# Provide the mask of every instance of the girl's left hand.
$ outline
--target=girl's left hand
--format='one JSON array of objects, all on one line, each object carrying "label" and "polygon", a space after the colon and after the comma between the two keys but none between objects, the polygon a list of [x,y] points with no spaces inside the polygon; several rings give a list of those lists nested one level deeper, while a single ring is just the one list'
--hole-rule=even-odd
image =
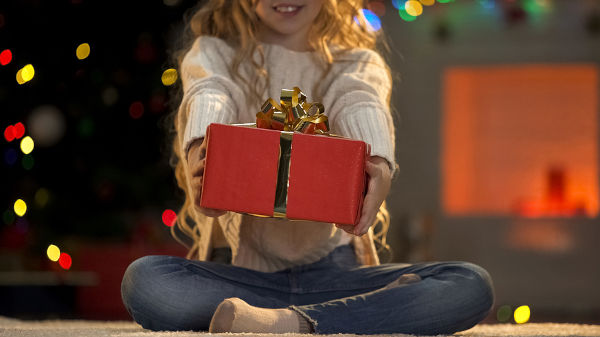
[{"label": "girl's left hand", "polygon": [[373,224],[377,215],[379,208],[387,196],[391,186],[391,172],[387,160],[381,157],[373,156],[366,162],[366,171],[369,177],[367,192],[363,202],[361,217],[357,225],[346,225],[336,224],[337,227],[351,234],[359,236],[364,235]]}]

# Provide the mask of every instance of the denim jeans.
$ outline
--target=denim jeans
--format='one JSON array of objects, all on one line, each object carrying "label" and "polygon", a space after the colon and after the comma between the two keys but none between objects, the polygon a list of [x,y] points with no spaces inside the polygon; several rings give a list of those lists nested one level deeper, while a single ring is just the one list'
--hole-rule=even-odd
[{"label": "denim jeans", "polygon": [[[492,283],[489,274],[479,266],[463,262],[408,264],[386,264],[368,267],[358,265],[352,247],[345,245],[337,248],[320,261],[272,273],[266,273],[215,262],[199,261],[170,256],[145,256],[133,262],[126,271],[122,283],[122,299],[131,316],[147,330],[207,330],[212,316],[219,303],[226,298],[237,297],[254,306],[266,308],[292,308],[312,323],[315,333],[324,334],[348,333],[369,334],[399,333],[432,335],[452,333],[470,328],[482,320],[491,309],[494,299]],[[418,274],[422,280],[400,286],[383,288],[406,273]]]}]

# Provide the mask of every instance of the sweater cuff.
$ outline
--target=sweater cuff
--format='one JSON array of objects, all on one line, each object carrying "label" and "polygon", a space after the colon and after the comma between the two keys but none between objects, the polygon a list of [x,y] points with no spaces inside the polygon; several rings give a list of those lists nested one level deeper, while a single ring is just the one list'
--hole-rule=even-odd
[{"label": "sweater cuff", "polygon": [[371,156],[379,156],[387,160],[392,177],[393,177],[397,170],[397,164],[394,157],[394,143],[393,130],[390,130],[385,115],[379,111],[375,106],[363,105],[359,107],[359,111],[354,111],[340,116],[336,122],[336,127],[341,135],[357,140],[363,141],[371,146]]},{"label": "sweater cuff", "polygon": [[227,96],[216,94],[204,94],[195,97],[190,100],[188,107],[189,112],[182,145],[183,154],[186,156],[190,146],[195,139],[205,137],[208,124],[215,123],[229,124],[234,122],[235,118],[234,110],[229,105]]}]

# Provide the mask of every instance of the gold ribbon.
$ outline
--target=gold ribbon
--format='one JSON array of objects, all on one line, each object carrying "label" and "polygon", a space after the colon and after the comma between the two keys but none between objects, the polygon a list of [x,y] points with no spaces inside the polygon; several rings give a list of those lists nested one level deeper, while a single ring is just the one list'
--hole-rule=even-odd
[{"label": "gold ribbon", "polygon": [[322,104],[317,102],[313,103],[306,102],[306,96],[297,86],[292,89],[281,89],[280,104],[278,104],[271,98],[267,99],[257,114],[257,127],[276,130],[298,132],[309,134],[328,134],[329,130],[328,118],[324,113],[324,108]]}]

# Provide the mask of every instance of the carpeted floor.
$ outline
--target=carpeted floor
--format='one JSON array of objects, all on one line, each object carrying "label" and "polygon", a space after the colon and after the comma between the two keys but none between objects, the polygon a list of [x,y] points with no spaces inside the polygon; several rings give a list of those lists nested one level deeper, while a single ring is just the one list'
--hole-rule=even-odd
[{"label": "carpeted floor", "polygon": [[[15,336],[38,337],[58,336],[63,337],[85,336],[92,337],[108,336],[115,337],[185,337],[192,336],[197,337],[220,336],[236,337],[263,336],[276,336],[272,334],[214,334],[198,332],[156,332],[145,330],[135,323],[126,321],[97,321],[63,320],[28,321],[0,317],[0,336]],[[535,337],[558,336],[600,336],[600,325],[563,324],[549,323],[530,323],[521,325],[507,324],[483,324],[458,334],[462,336],[480,336],[484,337],[499,336],[518,336]],[[320,335],[323,336],[347,337],[359,335],[338,334],[336,335]],[[300,334],[281,334],[287,337],[300,336]],[[413,335],[395,334],[396,337],[408,337]]]}]

